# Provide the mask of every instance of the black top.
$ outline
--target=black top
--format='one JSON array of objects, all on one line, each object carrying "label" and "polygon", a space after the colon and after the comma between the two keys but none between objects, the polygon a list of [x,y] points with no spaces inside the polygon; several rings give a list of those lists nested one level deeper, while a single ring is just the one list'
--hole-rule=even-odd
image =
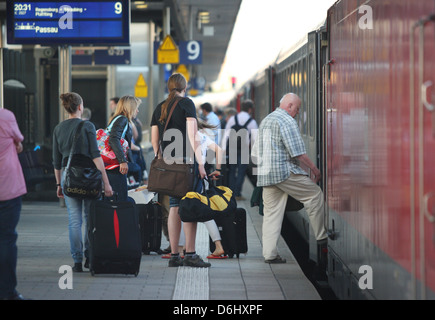
[{"label": "black top", "polygon": [[[168,146],[170,149],[170,156],[178,158],[186,157],[186,145],[187,137],[186,118],[193,118],[197,119],[195,106],[192,100],[188,98],[182,98],[176,106],[169,123],[162,141],[162,147],[165,157],[166,155],[165,150]],[[151,122],[151,126],[157,125],[159,130],[159,138],[162,138],[163,131],[166,123],[160,123],[159,121],[161,114],[161,108],[164,101],[159,103],[154,111]],[[171,102],[166,113],[169,115],[173,102]]]},{"label": "black top", "polygon": [[[114,123],[109,134],[109,145],[112,149],[119,163],[128,162],[123,152],[120,140],[124,131],[126,126],[128,126],[124,139],[127,140],[129,147],[131,147],[132,131],[129,124],[127,117],[121,115]],[[131,160],[132,158],[130,154],[131,148],[128,152],[128,156]]]}]

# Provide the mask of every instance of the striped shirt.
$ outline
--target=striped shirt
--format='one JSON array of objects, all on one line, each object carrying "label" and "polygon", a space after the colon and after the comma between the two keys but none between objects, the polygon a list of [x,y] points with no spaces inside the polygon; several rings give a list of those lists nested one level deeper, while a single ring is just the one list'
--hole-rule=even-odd
[{"label": "striped shirt", "polygon": [[283,109],[278,108],[270,114],[261,122],[256,142],[253,148],[252,155],[256,158],[256,162],[258,167],[257,176],[257,186],[268,186],[277,184],[287,179],[290,175],[290,173],[308,175],[299,165],[299,162],[296,157],[306,153],[305,145],[302,139],[296,120],[292,117]]}]

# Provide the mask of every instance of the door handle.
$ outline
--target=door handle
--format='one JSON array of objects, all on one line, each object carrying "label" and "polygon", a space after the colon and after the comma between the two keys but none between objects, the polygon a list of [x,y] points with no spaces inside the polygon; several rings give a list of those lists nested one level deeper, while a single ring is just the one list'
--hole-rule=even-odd
[{"label": "door handle", "polygon": [[427,89],[433,86],[433,83],[430,79],[422,84],[421,91],[423,105],[425,106],[428,111],[433,112],[435,109],[434,105],[429,102],[427,96]]},{"label": "door handle", "polygon": [[428,192],[430,193],[426,193],[423,197],[423,204],[424,214],[428,220],[432,223],[435,223],[435,215],[431,213],[429,209],[428,210],[429,199],[435,196],[434,192]]}]

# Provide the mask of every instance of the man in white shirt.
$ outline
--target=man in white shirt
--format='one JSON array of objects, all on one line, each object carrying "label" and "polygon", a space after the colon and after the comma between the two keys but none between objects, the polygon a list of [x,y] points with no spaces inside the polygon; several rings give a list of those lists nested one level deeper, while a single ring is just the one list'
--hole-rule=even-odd
[{"label": "man in white shirt", "polygon": [[[254,103],[250,100],[242,101],[241,112],[240,112],[229,119],[225,128],[225,134],[222,143],[222,149],[226,151],[228,157],[229,177],[229,187],[233,192],[236,198],[242,199],[241,194],[243,184],[245,176],[249,163],[250,146],[255,142],[258,127],[257,122],[253,119],[251,115],[253,111]],[[239,137],[241,145],[238,146],[230,141],[234,135]],[[236,124],[241,128],[238,132],[235,128]]]},{"label": "man in white shirt", "polygon": [[214,138],[214,142],[218,145],[220,145],[220,135],[221,123],[219,117],[213,112],[212,107],[210,103],[205,103],[200,106],[203,115],[207,123],[216,128],[212,129],[212,130]]}]

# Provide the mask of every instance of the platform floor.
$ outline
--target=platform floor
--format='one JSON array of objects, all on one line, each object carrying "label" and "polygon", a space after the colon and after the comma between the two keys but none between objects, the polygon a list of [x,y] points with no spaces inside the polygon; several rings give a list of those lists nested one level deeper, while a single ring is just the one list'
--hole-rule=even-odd
[{"label": "platform floor", "polygon": [[[314,287],[306,277],[282,238],[279,243],[280,255],[288,260],[286,264],[270,265],[265,263],[262,256],[261,231],[262,218],[258,213],[258,207],[251,208],[248,198],[253,188],[245,183],[244,194],[247,200],[239,201],[238,206],[246,209],[248,215],[247,220],[248,254],[233,259],[211,260],[212,267],[205,269],[185,267],[173,268],[167,267],[167,260],[156,254],[142,256],[140,271],[138,277],[119,275],[101,275],[91,276],[87,269],[82,273],[73,273],[72,289],[60,289],[59,281],[64,274],[59,272],[60,266],[73,264],[69,251],[68,226],[67,211],[56,202],[23,202],[21,217],[18,227],[18,258],[17,271],[18,283],[17,290],[26,297],[36,300],[214,300],[315,300],[321,299]],[[203,224],[198,224],[197,251],[205,260],[208,253],[208,234]],[[162,235],[162,249],[169,245]]]}]

